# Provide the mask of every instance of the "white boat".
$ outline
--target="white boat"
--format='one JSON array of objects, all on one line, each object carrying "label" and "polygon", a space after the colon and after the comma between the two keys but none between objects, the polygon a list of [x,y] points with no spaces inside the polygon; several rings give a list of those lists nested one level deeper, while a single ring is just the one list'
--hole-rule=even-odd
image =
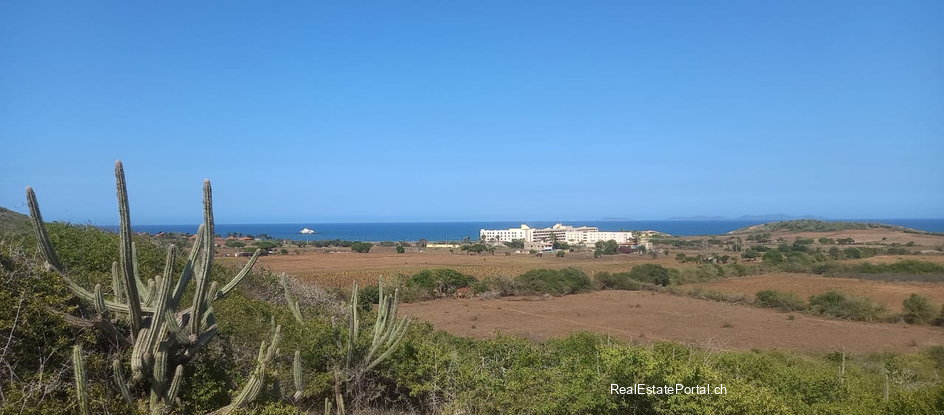
[{"label": "white boat", "polygon": [[315,234],[316,232],[315,230],[311,229],[310,229],[306,227],[299,231],[298,233],[303,234]]}]

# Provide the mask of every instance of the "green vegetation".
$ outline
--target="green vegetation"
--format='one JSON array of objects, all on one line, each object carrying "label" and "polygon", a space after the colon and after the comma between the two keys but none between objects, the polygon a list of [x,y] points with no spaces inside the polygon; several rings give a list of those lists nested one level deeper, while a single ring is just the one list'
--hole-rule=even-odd
[{"label": "green vegetation", "polygon": [[406,281],[405,285],[409,290],[410,299],[421,299],[430,298],[439,295],[446,295],[455,293],[458,288],[468,287],[477,281],[474,277],[459,272],[451,269],[427,269],[419,272],[409,277]]},{"label": "green vegetation", "polygon": [[404,254],[405,252],[406,251],[404,246],[400,245],[399,245],[397,246],[396,247],[396,252],[399,254]]},{"label": "green vegetation", "polygon": [[787,293],[774,290],[763,290],[756,293],[754,304],[760,307],[776,309],[784,312],[805,310],[807,307],[803,300],[793,293]]},{"label": "green vegetation", "polygon": [[876,321],[885,317],[887,311],[884,306],[877,304],[870,300],[865,298],[857,298],[838,291],[828,291],[822,294],[811,296],[809,300],[810,309],[813,313],[823,315],[844,319],[860,321]]},{"label": "green vegetation", "polygon": [[[869,355],[811,354],[770,351],[712,351],[672,343],[628,344],[605,336],[583,333],[539,343],[506,336],[482,340],[460,338],[397,317],[398,293],[375,285],[343,294],[251,271],[252,260],[238,273],[212,262],[212,218],[207,184],[204,224],[190,250],[179,241],[154,241],[131,235],[125,191],[119,192],[123,230],[116,235],[91,227],[53,223],[37,226],[38,236],[0,237],[0,337],[5,341],[0,358],[0,413],[53,414],[94,413],[208,413],[222,407],[222,413],[289,414],[330,412],[365,413],[634,413],[645,414],[772,413],[943,413],[944,405],[944,347],[914,353]],[[450,269],[428,270],[400,279],[402,294],[446,295],[466,286],[478,293],[563,295],[592,289],[593,285],[584,272],[570,268],[561,270],[536,270],[511,278],[477,279]],[[639,265],[625,272],[597,274],[594,279],[601,288],[673,290],[671,283],[705,280],[787,267],[807,267],[833,263],[796,243],[775,248],[783,257],[782,264],[726,265],[700,257],[697,265],[675,270],[652,264]],[[835,291],[810,298],[811,309],[825,315],[868,320],[884,311]],[[649,384],[726,385],[727,395],[616,395],[608,393],[610,383],[628,386],[639,382]],[[944,314],[920,296],[905,301],[907,319],[923,325]],[[798,301],[785,293],[759,294],[756,304],[778,308]],[[923,268],[929,276],[939,271],[922,263],[889,264],[875,275]],[[745,303],[744,297],[707,290],[691,294],[711,300]],[[34,197],[29,197],[38,223],[43,223]],[[844,265],[827,272],[845,272]]]},{"label": "green vegetation", "polygon": [[912,324],[927,324],[933,322],[935,317],[938,307],[934,306],[928,298],[917,294],[911,294],[910,297],[903,301],[903,308],[904,312],[902,316],[905,322]]},{"label": "green vegetation", "polygon": [[368,253],[373,246],[373,243],[363,242],[355,242],[350,245],[351,250],[356,253]]},{"label": "green vegetation", "polygon": [[619,253],[618,251],[619,245],[615,240],[610,240],[606,241],[599,241],[595,243],[595,250],[594,252],[595,256],[604,255],[615,255]]},{"label": "green vegetation", "polygon": [[600,272],[595,275],[594,279],[599,287],[602,289],[627,290],[635,291],[644,289],[646,284],[643,283],[630,277],[629,272],[617,273],[613,274],[606,272]]},{"label": "green vegetation", "polygon": [[30,230],[30,221],[29,216],[0,207],[0,233],[17,234],[27,234]]},{"label": "green vegetation", "polygon": [[670,283],[669,270],[660,265],[654,264],[642,264],[633,267],[628,274],[628,277],[634,280],[646,283],[657,285],[666,286]]},{"label": "green vegetation", "polygon": [[590,278],[582,271],[576,268],[565,268],[560,270],[540,269],[531,270],[520,275],[515,278],[515,282],[519,285],[523,293],[559,295],[572,294],[580,292],[589,291],[592,286]]}]

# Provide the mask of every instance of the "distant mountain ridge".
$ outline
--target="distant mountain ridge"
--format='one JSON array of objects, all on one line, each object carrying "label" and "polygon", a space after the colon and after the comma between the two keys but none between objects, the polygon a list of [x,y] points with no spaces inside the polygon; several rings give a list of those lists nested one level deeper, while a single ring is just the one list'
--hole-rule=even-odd
[{"label": "distant mountain ridge", "polygon": [[735,230],[727,233],[732,234],[741,233],[764,232],[791,231],[789,232],[831,232],[851,230],[886,229],[902,231],[914,233],[927,233],[927,232],[901,226],[870,222],[832,222],[808,219],[800,219],[798,220],[780,221],[751,226]]}]

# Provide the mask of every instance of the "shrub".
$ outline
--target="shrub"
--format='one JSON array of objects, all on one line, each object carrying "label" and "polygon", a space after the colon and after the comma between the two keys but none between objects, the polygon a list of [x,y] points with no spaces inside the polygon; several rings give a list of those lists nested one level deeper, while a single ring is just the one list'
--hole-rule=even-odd
[{"label": "shrub", "polygon": [[936,307],[931,302],[928,298],[917,294],[911,294],[910,297],[903,301],[903,308],[904,312],[902,317],[908,324],[926,324],[932,322],[935,316]]},{"label": "shrub", "polygon": [[645,288],[644,284],[631,278],[628,273],[621,273],[611,274],[607,272],[600,272],[595,275],[594,278],[599,286],[603,289],[628,290],[640,290]]},{"label": "shrub", "polygon": [[560,270],[538,269],[529,271],[516,277],[515,281],[521,285],[523,291],[533,293],[544,293],[554,295],[559,295],[570,294],[589,290],[591,287],[591,282],[588,276],[582,271],[576,268],[565,268]]},{"label": "shrub", "polygon": [[634,280],[647,283],[667,286],[670,280],[668,269],[660,265],[654,264],[642,264],[633,267],[629,272],[628,277]]},{"label": "shrub", "polygon": [[405,253],[405,248],[402,246],[397,246],[396,248],[396,252],[399,254],[401,254]]},{"label": "shrub", "polygon": [[811,311],[817,314],[831,316],[839,318],[860,321],[874,321],[880,319],[886,312],[884,307],[871,301],[870,299],[853,297],[841,292],[832,290],[819,295],[810,296],[809,303]]},{"label": "shrub", "polygon": [[355,242],[350,245],[351,251],[358,253],[368,253],[373,246],[373,243],[363,242]]},{"label": "shrub", "polygon": [[764,253],[762,257],[763,262],[772,264],[776,265],[782,263],[784,259],[782,254],[776,250],[771,250]]},{"label": "shrub", "polygon": [[806,309],[806,303],[794,293],[775,291],[777,290],[764,290],[757,292],[755,298],[755,305],[760,307],[776,309],[783,311],[796,311]]},{"label": "shrub", "polygon": [[438,293],[443,294],[453,294],[458,288],[467,287],[477,281],[474,277],[464,274],[452,269],[427,269],[419,272],[410,277],[407,281],[406,286],[410,288],[415,288],[430,295]]}]

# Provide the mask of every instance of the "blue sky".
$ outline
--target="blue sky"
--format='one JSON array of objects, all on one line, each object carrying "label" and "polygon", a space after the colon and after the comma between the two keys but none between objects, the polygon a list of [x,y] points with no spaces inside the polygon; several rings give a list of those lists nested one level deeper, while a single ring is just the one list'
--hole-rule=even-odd
[{"label": "blue sky", "polygon": [[0,15],[0,206],[25,211],[24,185],[35,187],[47,219],[110,224],[117,222],[111,163],[123,159],[128,175],[133,219],[137,224],[199,223],[201,179],[213,180],[217,220],[223,223],[586,219],[609,217],[652,219],[691,215],[808,214],[836,218],[923,218],[944,216],[944,1],[766,1],[538,2],[463,1],[238,3],[228,2],[2,2]]}]

